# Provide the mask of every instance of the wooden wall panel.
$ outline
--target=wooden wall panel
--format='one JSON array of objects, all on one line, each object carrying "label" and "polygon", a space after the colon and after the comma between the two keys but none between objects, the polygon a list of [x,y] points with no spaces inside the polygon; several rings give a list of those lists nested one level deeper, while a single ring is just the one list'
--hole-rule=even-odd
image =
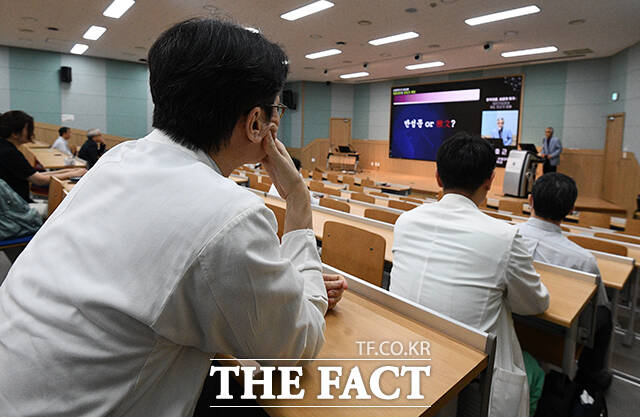
[{"label": "wooden wall panel", "polygon": [[[51,144],[59,137],[58,130],[62,125],[56,125],[39,122],[34,122],[34,128],[35,140]],[[77,146],[78,150],[87,139],[86,130],[71,128],[72,136],[68,143]],[[131,139],[108,134],[103,132],[102,135],[108,149],[124,141],[131,140]]]}]

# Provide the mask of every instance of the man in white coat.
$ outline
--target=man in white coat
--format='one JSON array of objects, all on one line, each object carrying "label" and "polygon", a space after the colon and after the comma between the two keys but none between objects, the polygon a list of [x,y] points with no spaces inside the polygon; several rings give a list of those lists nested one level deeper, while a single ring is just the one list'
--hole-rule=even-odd
[{"label": "man in white coat", "polygon": [[393,250],[394,260],[391,274],[390,291],[447,315],[473,327],[497,335],[496,356],[490,402],[490,416],[525,417],[529,415],[529,395],[522,353],[514,330],[511,313],[529,315],[542,313],[548,307],[549,295],[532,265],[532,257],[525,247],[516,227],[487,215],[477,208],[484,201],[494,179],[495,155],[488,141],[461,132],[446,140],[437,152],[437,182],[444,190],[444,195],[439,202],[420,206],[401,215],[395,225]]},{"label": "man in white coat", "polygon": [[[287,58],[279,46],[238,26],[209,19],[186,20],[163,33],[149,51],[151,93],[155,104],[152,133],[138,140],[124,142],[106,153],[63,201],[20,256],[0,289],[0,415],[137,416],[191,416],[214,353],[227,353],[239,358],[312,358],[323,345],[324,316],[328,303],[336,303],[343,286],[325,288],[312,225],[308,191],[285,149],[276,137],[279,119],[277,98],[288,73]],[[262,162],[288,206],[281,244],[277,236],[276,218],[259,197],[227,178],[233,169],[245,163]]]}]

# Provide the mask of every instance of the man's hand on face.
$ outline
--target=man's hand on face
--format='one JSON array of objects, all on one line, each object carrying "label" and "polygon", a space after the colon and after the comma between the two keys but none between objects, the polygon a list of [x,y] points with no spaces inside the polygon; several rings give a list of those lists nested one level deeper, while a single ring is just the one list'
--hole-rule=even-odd
[{"label": "man's hand on face", "polygon": [[329,310],[334,308],[341,299],[344,291],[347,289],[347,283],[344,277],[340,275],[330,274],[323,274],[324,281],[327,292],[329,303]]}]

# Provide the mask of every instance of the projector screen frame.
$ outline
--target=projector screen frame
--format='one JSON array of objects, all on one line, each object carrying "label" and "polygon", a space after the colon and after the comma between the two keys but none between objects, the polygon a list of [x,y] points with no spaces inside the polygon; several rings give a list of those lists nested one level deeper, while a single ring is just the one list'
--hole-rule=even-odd
[{"label": "projector screen frame", "polygon": [[516,142],[514,146],[517,149],[521,141],[522,127],[522,121],[524,109],[524,96],[525,74],[521,73],[516,73],[514,74],[507,74],[499,76],[481,77],[469,78],[457,80],[450,80],[430,82],[420,83],[415,83],[396,85],[392,85],[389,90],[390,109],[389,132],[389,136],[387,154],[387,158],[392,159],[407,160],[419,162],[435,162],[435,160],[430,160],[391,156],[392,136],[393,124],[392,126],[393,106],[393,90],[398,88],[422,86],[455,83],[459,83],[497,79],[502,79],[508,77],[521,77],[522,82],[520,90],[520,94],[519,101],[520,105],[518,117],[518,125]]}]

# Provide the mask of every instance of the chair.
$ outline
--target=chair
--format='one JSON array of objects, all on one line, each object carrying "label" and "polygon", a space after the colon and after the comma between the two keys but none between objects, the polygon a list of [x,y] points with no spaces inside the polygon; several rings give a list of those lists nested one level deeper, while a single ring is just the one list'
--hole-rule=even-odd
[{"label": "chair", "polygon": [[361,186],[366,187],[376,187],[376,183],[368,178],[361,180]]},{"label": "chair", "polygon": [[586,249],[594,250],[608,253],[621,256],[627,256],[627,248],[622,245],[614,243],[583,236],[568,236],[569,239],[580,246]]},{"label": "chair", "polygon": [[523,202],[519,201],[510,200],[506,200],[500,199],[498,205],[498,209],[502,211],[507,211],[512,213],[515,215],[523,215]]},{"label": "chair", "polygon": [[311,191],[320,192],[324,192],[325,188],[323,183],[318,181],[312,180],[309,184],[309,188]]},{"label": "chair", "polygon": [[350,212],[350,208],[349,204],[341,201],[338,201],[334,199],[326,197],[322,197],[324,198],[320,198],[319,204],[320,206],[348,213]]},{"label": "chair", "polygon": [[485,214],[486,214],[497,219],[508,221],[512,221],[512,218],[508,216],[497,213],[491,212],[485,212]]},{"label": "chair", "polygon": [[265,192],[265,193],[269,191],[271,187],[271,185],[265,183],[257,182],[253,183],[250,181],[249,187],[256,190],[260,191]]},{"label": "chair", "polygon": [[364,217],[392,224],[395,224],[400,214],[391,212],[386,210],[371,208],[369,208],[364,210]]},{"label": "chair", "polygon": [[314,170],[312,175],[312,179],[316,181],[321,181],[323,180],[323,176],[322,172]]},{"label": "chair", "polygon": [[329,195],[341,197],[341,191],[337,189],[335,189],[328,187],[325,186],[322,192]]},{"label": "chair", "polygon": [[560,226],[562,231],[567,232],[571,232],[571,229],[565,226]]},{"label": "chair", "polygon": [[367,195],[363,193],[359,193],[355,192],[357,193],[352,193],[350,199],[355,200],[373,204],[375,204],[375,198],[371,196]]},{"label": "chair", "polygon": [[364,188],[363,186],[359,186],[354,184],[350,184],[349,186],[349,190],[357,192],[362,193],[364,192]]},{"label": "chair", "polygon": [[247,171],[246,175],[249,181],[249,186],[253,188],[253,185],[258,183],[259,182],[259,178],[258,175],[251,173]]},{"label": "chair", "polygon": [[417,205],[397,200],[388,200],[388,207],[402,210],[406,211],[411,210],[417,207]]},{"label": "chair", "polygon": [[444,194],[443,190],[439,190],[441,191],[438,191],[437,196],[438,197],[436,197],[438,201],[444,196]]},{"label": "chair", "polygon": [[260,182],[264,184],[268,184],[270,187],[272,184],[272,180],[267,176],[263,176],[260,178]]},{"label": "chair", "polygon": [[368,194],[379,197],[389,198],[390,196],[382,192],[374,191],[369,191]]},{"label": "chair", "polygon": [[640,245],[640,238],[637,238],[615,233],[603,233],[597,232],[599,233],[594,233],[594,237],[598,237],[607,239],[620,241],[622,242]]},{"label": "chair", "polygon": [[640,219],[628,218],[626,220],[625,233],[633,235],[640,236]]},{"label": "chair", "polygon": [[277,235],[281,240],[284,233],[284,229],[286,210],[284,208],[267,203],[265,203],[268,208],[272,210],[276,218],[277,222]]},{"label": "chair", "polygon": [[353,176],[345,175],[343,175],[342,178],[342,183],[351,185],[355,184],[355,180]]},{"label": "chair", "polygon": [[327,176],[327,181],[331,182],[332,183],[338,183],[338,175],[335,173],[328,173]]},{"label": "chair", "polygon": [[329,221],[324,224],[321,257],[323,262],[336,268],[365,280],[374,285],[382,287],[384,267],[386,243],[384,238],[374,233],[341,223]]},{"label": "chair", "polygon": [[50,177],[48,197],[48,212],[47,217],[51,215],[65,197],[64,190],[64,186],[62,180],[55,177]]},{"label": "chair", "polygon": [[425,201],[415,198],[400,196],[399,199],[403,201],[415,203],[419,204],[423,204],[424,202]]},{"label": "chair", "polygon": [[309,178],[310,174],[311,173],[307,170],[301,167],[300,172],[303,178]]},{"label": "chair", "polygon": [[609,228],[611,220],[609,215],[604,213],[584,211],[580,211],[579,215],[578,224],[582,226],[592,226],[604,228]]},{"label": "chair", "polygon": [[243,165],[239,167],[238,168],[238,169],[248,172],[254,172],[254,170],[250,168]]}]

